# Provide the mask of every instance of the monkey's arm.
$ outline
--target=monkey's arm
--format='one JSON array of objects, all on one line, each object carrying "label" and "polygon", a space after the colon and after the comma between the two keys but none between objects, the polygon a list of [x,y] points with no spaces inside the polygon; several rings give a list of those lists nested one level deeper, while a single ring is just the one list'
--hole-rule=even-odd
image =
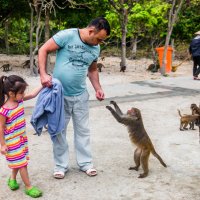
[{"label": "monkey's arm", "polygon": [[118,122],[124,124],[124,125],[128,125],[129,123],[129,122],[128,118],[124,117],[123,115],[119,115],[111,106],[106,106],[107,109],[110,110],[111,113]]},{"label": "monkey's arm", "polygon": [[123,115],[122,111],[121,110],[115,101],[110,101],[110,104],[113,104],[118,115]]}]

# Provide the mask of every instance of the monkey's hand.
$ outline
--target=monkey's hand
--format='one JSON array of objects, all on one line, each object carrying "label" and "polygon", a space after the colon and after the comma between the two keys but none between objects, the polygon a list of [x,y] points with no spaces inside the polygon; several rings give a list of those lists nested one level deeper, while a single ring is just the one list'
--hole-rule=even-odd
[{"label": "monkey's hand", "polygon": [[110,106],[106,106],[107,109],[111,111],[112,109],[112,107]]},{"label": "monkey's hand", "polygon": [[110,101],[110,104],[116,105],[116,102],[114,101]]}]

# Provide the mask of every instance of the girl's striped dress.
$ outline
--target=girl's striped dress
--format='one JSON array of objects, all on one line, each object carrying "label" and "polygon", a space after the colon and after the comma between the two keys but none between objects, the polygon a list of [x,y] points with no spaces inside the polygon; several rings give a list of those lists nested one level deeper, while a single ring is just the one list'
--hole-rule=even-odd
[{"label": "girl's striped dress", "polygon": [[12,109],[8,109],[3,107],[3,105],[0,109],[0,114],[6,117],[6,122],[5,126],[4,133],[5,142],[8,148],[8,151],[6,155],[6,158],[8,162],[8,166],[13,169],[14,168],[20,168],[26,166],[27,166],[29,157],[28,156],[28,149],[27,142],[28,144],[25,127],[26,125],[24,114],[24,110],[23,101],[19,101],[21,102],[18,102],[18,106]]}]

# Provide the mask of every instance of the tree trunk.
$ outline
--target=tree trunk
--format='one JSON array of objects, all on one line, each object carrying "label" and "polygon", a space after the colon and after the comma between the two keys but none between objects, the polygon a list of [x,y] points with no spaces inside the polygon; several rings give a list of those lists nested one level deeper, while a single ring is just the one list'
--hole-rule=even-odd
[{"label": "tree trunk", "polygon": [[171,46],[173,50],[172,55],[172,63],[174,61],[175,57],[175,52],[174,41],[174,37],[171,41]]},{"label": "tree trunk", "polygon": [[127,66],[126,65],[126,41],[127,25],[128,19],[127,12],[127,11],[124,7],[122,10],[122,19],[123,17],[121,25],[122,33],[122,40],[121,47],[122,49],[121,56],[120,71],[124,72],[125,71]]},{"label": "tree trunk", "polygon": [[117,13],[118,14],[121,28],[122,34],[121,49],[122,49],[121,53],[121,57],[120,70],[124,72],[126,69],[126,35],[127,31],[128,15],[131,10],[135,4],[135,3],[139,1],[140,0],[129,0],[131,1],[125,0],[108,0],[113,7]]},{"label": "tree trunk", "polygon": [[50,19],[50,13],[49,9],[46,10],[45,19],[45,41],[47,41],[50,37],[50,27],[49,23]]},{"label": "tree trunk", "polygon": [[164,75],[166,74],[167,58],[167,55],[168,47],[172,31],[172,28],[168,31],[165,43],[164,51],[163,56],[162,62],[162,66],[160,70],[161,74]]},{"label": "tree trunk", "polygon": [[[33,24],[33,17],[34,11],[35,9],[36,15],[36,26],[37,24],[36,31],[36,36],[35,34],[36,39],[36,43],[35,48],[34,48],[32,44],[32,48],[30,56],[30,70],[31,75],[38,75],[38,71],[37,66],[36,66],[34,61],[35,59],[35,55],[37,54],[39,47],[39,43],[41,36],[41,32],[42,34],[43,27],[41,27],[41,17],[44,1],[45,0],[41,0],[41,2],[36,1],[35,0],[34,5],[30,4],[31,12],[31,21]],[[33,36],[34,28],[35,26],[32,25],[31,27],[33,27],[31,37]],[[34,9],[33,9],[33,5],[36,8]],[[33,47],[34,49],[33,51]]]},{"label": "tree trunk", "polygon": [[136,59],[137,49],[137,41],[138,37],[136,36],[134,36],[131,40],[131,54],[130,58],[132,59]]},{"label": "tree trunk", "polygon": [[10,51],[8,38],[9,28],[9,20],[8,18],[5,22],[5,40],[6,54],[9,54]]},{"label": "tree trunk", "polygon": [[158,57],[157,56],[154,45],[155,41],[152,40],[151,43],[151,49],[152,53],[153,63],[155,66],[158,65],[159,65]]},{"label": "tree trunk", "polygon": [[167,60],[166,61],[167,56],[167,52],[169,43],[173,29],[173,27],[178,17],[178,14],[182,6],[184,0],[181,0],[179,4],[177,6],[176,4],[176,0],[173,0],[171,9],[170,9],[168,25],[168,29],[166,38],[164,50],[162,62],[162,66],[160,71],[163,76],[166,72],[166,68]]},{"label": "tree trunk", "polygon": [[30,73],[32,77],[34,75],[33,68],[34,55],[33,54],[33,34],[34,28],[33,17],[34,11],[31,5],[30,4],[31,14],[30,25],[31,23],[30,32]]}]

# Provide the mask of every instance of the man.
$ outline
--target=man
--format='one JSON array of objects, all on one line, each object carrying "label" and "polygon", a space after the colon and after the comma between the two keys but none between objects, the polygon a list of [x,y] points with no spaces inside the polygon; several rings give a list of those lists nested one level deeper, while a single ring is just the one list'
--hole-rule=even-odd
[{"label": "man", "polygon": [[55,68],[54,66],[53,77],[59,79],[63,86],[64,92],[64,103],[66,127],[65,131],[52,138],[54,159],[55,164],[54,173],[54,177],[60,179],[64,177],[69,167],[69,157],[68,146],[66,138],[66,130],[71,117],[72,117],[74,132],[74,140],[77,163],[81,171],[83,171],[89,176],[93,176],[97,175],[97,171],[93,167],[90,145],[90,133],[88,125],[89,119],[89,108],[88,103],[89,95],[86,88],[86,77],[88,76],[96,92],[96,98],[100,101],[104,99],[104,94],[99,81],[99,77],[97,69],[97,60],[100,52],[100,48],[99,44],[105,40],[110,35],[110,26],[107,20],[102,16],[91,21],[87,27],[80,29],[76,28],[63,30],[57,33],[42,46],[39,51],[38,57],[40,76],[42,86],[51,87],[52,83],[52,77],[47,74],[46,65],[48,53],[57,50]]},{"label": "man", "polygon": [[198,77],[198,76],[200,73],[200,31],[199,31],[195,33],[197,35],[192,41],[190,44],[189,51],[192,56],[193,62],[193,76],[194,80],[200,80]]}]

